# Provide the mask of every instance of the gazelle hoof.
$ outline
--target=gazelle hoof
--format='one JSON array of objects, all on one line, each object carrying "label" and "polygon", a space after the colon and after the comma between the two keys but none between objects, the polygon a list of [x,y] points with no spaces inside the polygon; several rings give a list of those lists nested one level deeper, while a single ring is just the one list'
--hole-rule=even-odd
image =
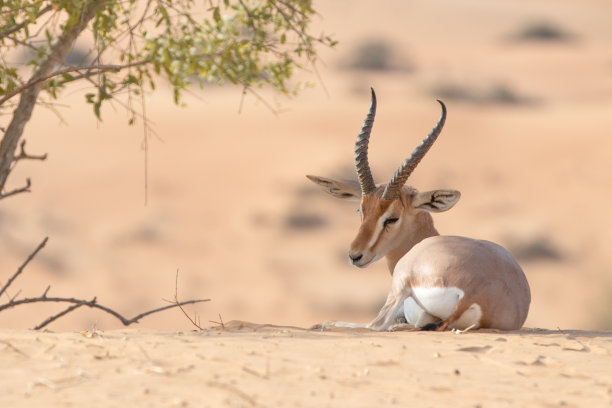
[{"label": "gazelle hoof", "polygon": [[442,326],[443,322],[438,322],[434,323],[430,323],[420,328],[421,331],[434,331],[438,330]]},{"label": "gazelle hoof", "polygon": [[412,331],[419,330],[412,325],[407,323],[398,323],[391,325],[388,329],[388,331]]},{"label": "gazelle hoof", "polygon": [[310,327],[310,330],[319,330],[323,331],[325,330],[329,330],[335,327],[335,322],[330,320],[331,321],[327,321],[317,324],[316,324]]}]

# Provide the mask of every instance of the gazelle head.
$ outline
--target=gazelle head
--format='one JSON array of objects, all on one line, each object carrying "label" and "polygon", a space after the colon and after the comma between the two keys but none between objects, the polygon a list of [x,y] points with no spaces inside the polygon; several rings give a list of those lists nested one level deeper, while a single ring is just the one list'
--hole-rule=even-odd
[{"label": "gazelle head", "polygon": [[446,119],[446,108],[443,102],[438,100],[442,108],[441,117],[430,133],[405,161],[401,165],[387,184],[376,186],[368,162],[368,145],[376,110],[376,96],[372,88],[371,95],[371,106],[355,144],[355,159],[358,181],[341,181],[315,176],[306,176],[312,181],[324,188],[326,192],[337,198],[360,200],[361,227],[351,244],[348,256],[351,263],[359,267],[364,267],[387,255],[394,255],[393,266],[412,246],[429,236],[438,235],[429,212],[439,212],[448,210],[461,198],[458,190],[439,190],[420,192],[413,188],[405,185],[408,178],[440,134]]}]

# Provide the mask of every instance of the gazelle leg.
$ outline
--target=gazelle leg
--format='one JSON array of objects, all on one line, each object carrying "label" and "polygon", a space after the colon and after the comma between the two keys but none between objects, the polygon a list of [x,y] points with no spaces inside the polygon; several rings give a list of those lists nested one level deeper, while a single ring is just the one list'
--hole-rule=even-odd
[{"label": "gazelle leg", "polygon": [[367,323],[355,323],[339,321],[334,321],[336,322],[330,322],[330,323],[333,327],[344,328],[365,328],[367,327]]},{"label": "gazelle leg", "polygon": [[367,323],[355,323],[339,321],[325,321],[325,322],[311,326],[309,330],[322,330],[336,328],[367,328]]},{"label": "gazelle leg", "polygon": [[440,321],[439,322],[431,323],[425,325],[421,327],[421,330],[424,331],[433,331],[437,330],[441,327],[444,322]]},{"label": "gazelle leg", "polygon": [[365,324],[344,322],[339,322],[329,321],[322,324],[314,326],[313,329],[322,329],[334,327],[351,328],[368,328],[372,330],[381,331],[388,330],[396,321],[398,313],[404,305],[404,301],[410,296],[411,290],[407,283],[407,279],[400,274],[394,274],[392,281],[391,289],[386,300],[377,317],[369,323]]},{"label": "gazelle leg", "polygon": [[373,330],[381,331],[388,330],[391,325],[395,322],[398,313],[402,307],[405,307],[404,301],[409,297],[411,292],[410,288],[406,283],[406,279],[399,274],[393,275],[391,290],[384,305],[379,312],[378,316],[367,325],[365,326]]},{"label": "gazelle leg", "polygon": [[398,310],[401,306],[404,299],[401,298],[400,294],[395,295],[390,293],[387,300],[379,312],[378,316],[373,320],[365,327],[378,331],[383,331],[388,329],[394,321]]}]

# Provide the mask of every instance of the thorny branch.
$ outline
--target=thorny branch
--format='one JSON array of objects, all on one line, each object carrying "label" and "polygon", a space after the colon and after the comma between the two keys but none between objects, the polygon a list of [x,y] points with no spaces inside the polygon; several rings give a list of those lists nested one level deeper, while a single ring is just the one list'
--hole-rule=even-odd
[{"label": "thorny branch", "polygon": [[22,273],[24,269],[27,265],[37,254],[46,244],[48,240],[48,237],[45,237],[44,239],[17,270],[9,279],[5,285],[0,288],[0,296],[2,296],[15,279]]},{"label": "thorny branch", "polygon": [[31,182],[30,178],[26,178],[26,183],[25,187],[17,188],[4,194],[0,193],[0,199],[3,199],[7,197],[26,192],[31,192],[30,188],[31,186]]},{"label": "thorny branch", "polygon": [[[47,160],[47,154],[39,155],[31,155],[25,152],[25,145],[26,141],[24,139],[20,144],[20,153],[14,157],[13,162],[13,166],[20,160],[26,160],[24,159],[35,160]],[[17,188],[11,191],[4,194],[0,192],[0,199],[26,192],[30,192],[31,182],[30,178],[26,178],[26,185],[20,188]]]},{"label": "thorny branch", "polygon": [[34,330],[39,330],[45,327],[49,324],[61,317],[84,305],[86,303],[79,303],[70,306],[64,310],[54,315],[49,317],[43,321],[43,322],[38,325],[34,327]]},{"label": "thorny branch", "polygon": [[45,160],[47,159],[47,155],[46,153],[42,155],[31,155],[26,153],[25,150],[25,146],[26,142],[27,141],[23,140],[20,144],[20,153],[16,156],[14,158],[14,162],[25,159],[34,160]]},{"label": "thorny branch", "polygon": [[[58,313],[49,317],[33,328],[37,330],[44,328],[49,324],[82,306],[101,310],[117,318],[124,326],[128,326],[149,315],[173,308],[177,307],[181,309],[193,324],[195,324],[193,320],[185,313],[183,306],[190,304],[200,303],[210,301],[210,299],[195,299],[179,302],[175,291],[175,301],[171,304],[146,311],[130,318],[126,317],[109,307],[97,303],[96,297],[90,300],[86,300],[69,297],[48,297],[49,286],[47,287],[42,295],[37,297],[25,298],[15,300],[15,297],[11,298],[7,303],[0,305],[0,312],[25,304],[50,302],[55,303],[68,303],[70,306]],[[8,288],[23,271],[25,267],[37,254],[45,245],[48,240],[47,236],[28,257],[26,260],[0,289],[0,296],[5,293]]]}]

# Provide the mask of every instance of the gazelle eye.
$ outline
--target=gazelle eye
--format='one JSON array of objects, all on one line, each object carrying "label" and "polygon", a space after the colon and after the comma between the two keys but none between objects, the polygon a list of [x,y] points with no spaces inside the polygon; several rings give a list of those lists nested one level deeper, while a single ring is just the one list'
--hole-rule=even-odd
[{"label": "gazelle eye", "polygon": [[392,224],[396,223],[399,219],[400,218],[391,217],[389,218],[388,218],[384,221],[383,226],[386,227],[391,224]]}]

